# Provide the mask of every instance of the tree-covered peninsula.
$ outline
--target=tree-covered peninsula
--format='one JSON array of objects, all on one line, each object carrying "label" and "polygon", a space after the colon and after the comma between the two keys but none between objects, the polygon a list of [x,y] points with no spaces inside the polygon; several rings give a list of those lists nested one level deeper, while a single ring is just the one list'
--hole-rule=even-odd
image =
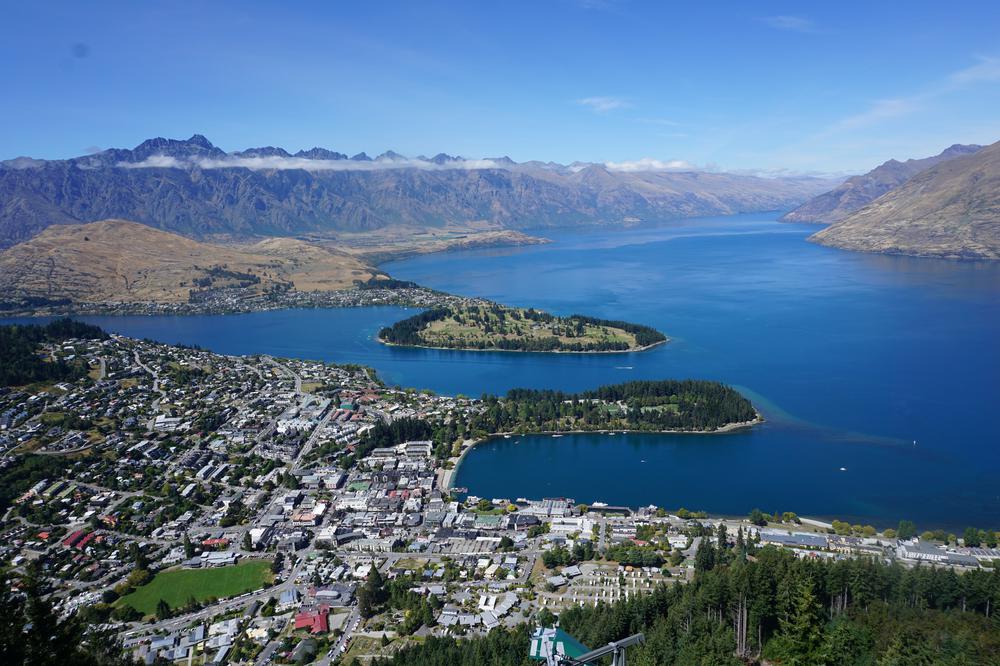
[{"label": "tree-covered peninsula", "polygon": [[533,309],[512,308],[497,303],[478,303],[432,308],[381,330],[378,339],[387,344],[452,349],[536,352],[622,352],[639,351],[667,341],[666,336],[653,328],[622,321],[606,320],[580,315],[562,317]]},{"label": "tree-covered peninsula", "polygon": [[601,387],[593,390],[572,394],[549,390],[513,389],[503,398],[484,396],[484,409],[470,419],[470,430],[490,433],[510,432],[587,431],[616,430],[660,432],[673,431],[708,432],[758,421],[759,416],[750,401],[734,389],[718,382],[699,380],[663,380],[659,381],[638,381]]}]

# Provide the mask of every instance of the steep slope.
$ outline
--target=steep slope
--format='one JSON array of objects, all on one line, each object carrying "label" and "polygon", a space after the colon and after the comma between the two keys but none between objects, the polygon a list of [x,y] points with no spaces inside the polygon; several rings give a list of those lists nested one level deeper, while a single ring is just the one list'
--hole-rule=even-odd
[{"label": "steep slope", "polygon": [[936,257],[1000,259],[1000,141],[972,154],[942,162],[918,174],[899,187],[885,194],[860,210],[810,237],[812,241],[841,248],[861,251]]},{"label": "steep slope", "polygon": [[790,222],[833,223],[843,219],[894,188],[901,185],[915,175],[941,162],[979,151],[983,146],[954,144],[936,156],[920,159],[910,159],[902,163],[893,158],[865,174],[852,177],[836,188],[812,199],[783,216],[782,221]]},{"label": "steep slope", "polygon": [[292,239],[269,239],[253,245],[238,246],[203,243],[137,223],[119,220],[107,220],[81,225],[62,225],[50,227],[34,238],[0,253],[0,292],[7,297],[33,296],[51,298],[68,298],[76,302],[149,301],[170,303],[187,301],[190,290],[244,285],[260,291],[290,284],[302,291],[332,290],[351,286],[355,280],[366,280],[377,273],[356,258]]},{"label": "steep slope", "polygon": [[516,229],[583,224],[605,224],[789,208],[828,188],[831,183],[820,179],[774,179],[727,173],[610,171],[602,165],[565,166],[548,163],[515,163],[507,158],[472,161],[440,154],[432,159],[409,159],[388,151],[373,160],[362,153],[352,158],[319,147],[292,155],[280,148],[264,147],[227,154],[197,134],[187,141],[151,139],[130,150],[114,149],[70,160],[49,161],[20,158],[0,163],[0,248],[25,240],[52,224],[72,224],[111,218],[128,219],[196,238],[270,236],[355,232],[392,227],[425,228],[485,223],[495,229]]}]

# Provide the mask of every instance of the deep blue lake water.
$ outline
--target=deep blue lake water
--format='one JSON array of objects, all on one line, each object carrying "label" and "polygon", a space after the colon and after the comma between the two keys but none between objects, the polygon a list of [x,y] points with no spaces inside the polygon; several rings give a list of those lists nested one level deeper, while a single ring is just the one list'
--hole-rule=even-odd
[{"label": "deep blue lake water", "polygon": [[388,382],[452,393],[502,392],[515,385],[575,390],[637,378],[696,377],[725,381],[748,393],[769,420],[751,432],[718,436],[580,436],[501,439],[477,447],[462,464],[455,483],[486,497],[561,496],[633,505],[649,503],[741,515],[754,507],[887,525],[908,517],[927,527],[1000,527],[1000,440],[995,423],[1000,412],[1000,265],[865,255],[824,248],[804,241],[815,228],[778,224],[772,214],[694,220],[622,231],[542,232],[553,244],[418,257],[382,266],[393,276],[448,291],[568,314],[577,312],[650,324],[670,335],[672,343],[644,353],[616,355],[558,355],[460,352],[387,348],[372,340],[379,327],[413,313],[401,308],[284,311],[238,315],[178,317],[88,317],[108,330],[170,342],[195,343],[223,353],[265,353],[372,365]]}]

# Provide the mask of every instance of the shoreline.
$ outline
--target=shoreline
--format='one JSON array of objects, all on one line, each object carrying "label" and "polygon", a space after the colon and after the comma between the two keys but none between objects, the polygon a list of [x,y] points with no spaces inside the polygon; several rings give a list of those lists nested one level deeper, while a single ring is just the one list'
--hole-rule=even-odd
[{"label": "shoreline", "polygon": [[512,349],[484,348],[442,347],[423,345],[413,345],[393,343],[384,340],[380,335],[376,335],[374,340],[386,346],[413,349],[424,349],[446,351],[515,353],[560,354],[624,354],[645,352],[658,346],[667,344],[672,340],[668,337],[664,340],[640,347],[624,350],[534,350]]},{"label": "shoreline", "polygon": [[730,423],[710,431],[688,430],[657,430],[653,431],[620,429],[533,431],[524,433],[512,432],[504,432],[492,433],[465,446],[457,459],[451,458],[447,460],[455,460],[453,467],[442,475],[440,490],[444,492],[450,492],[452,485],[452,481],[456,478],[460,468],[466,457],[474,448],[493,439],[518,436],[559,435],[599,434],[608,435],[613,433],[630,434],[669,435],[721,435],[750,429],[767,421],[758,410],[756,418],[750,421]]}]

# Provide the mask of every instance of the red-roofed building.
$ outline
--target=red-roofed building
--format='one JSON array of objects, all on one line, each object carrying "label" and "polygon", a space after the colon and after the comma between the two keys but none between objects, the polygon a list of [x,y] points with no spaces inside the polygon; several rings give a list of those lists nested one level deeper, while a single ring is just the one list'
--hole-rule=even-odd
[{"label": "red-roofed building", "polygon": [[227,538],[210,538],[202,541],[202,546],[209,548],[224,548],[228,546],[230,542]]},{"label": "red-roofed building", "polygon": [[319,634],[328,633],[329,629],[328,621],[329,607],[325,605],[320,605],[316,609],[308,611],[302,611],[295,616],[295,630],[304,629],[313,634]]},{"label": "red-roofed building", "polygon": [[68,536],[62,540],[62,545],[67,548],[76,546],[79,541],[86,535],[86,531],[82,530],[78,530],[68,535]]}]

